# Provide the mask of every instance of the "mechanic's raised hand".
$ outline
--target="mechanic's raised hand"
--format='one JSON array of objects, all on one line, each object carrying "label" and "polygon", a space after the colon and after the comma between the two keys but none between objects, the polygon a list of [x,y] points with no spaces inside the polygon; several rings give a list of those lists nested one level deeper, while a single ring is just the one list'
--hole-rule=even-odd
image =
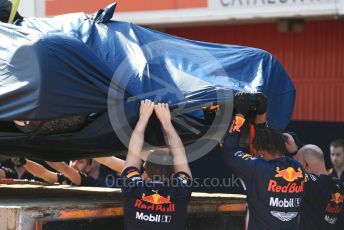
[{"label": "mechanic's raised hand", "polygon": [[140,117],[141,119],[145,119],[148,120],[151,116],[153,112],[154,108],[154,102],[151,101],[147,99],[146,100],[142,100],[141,102],[140,111]]},{"label": "mechanic's raised hand", "polygon": [[285,144],[286,148],[289,153],[296,153],[298,149],[298,147],[296,143],[295,142],[294,138],[288,133],[283,133],[283,135],[284,135],[286,139]]},{"label": "mechanic's raised hand", "polygon": [[155,105],[155,112],[158,118],[162,124],[163,125],[165,125],[171,123],[171,115],[169,107],[170,106],[166,103],[159,103]]},{"label": "mechanic's raised hand", "polygon": [[237,114],[241,114],[241,115],[245,116],[246,114],[249,110],[249,93],[241,92],[235,94],[234,103],[234,107],[236,111]]},{"label": "mechanic's raised hand", "polygon": [[258,101],[259,102],[256,110],[256,113],[259,115],[266,113],[267,109],[267,98],[263,93],[259,92],[260,93],[256,93]]}]

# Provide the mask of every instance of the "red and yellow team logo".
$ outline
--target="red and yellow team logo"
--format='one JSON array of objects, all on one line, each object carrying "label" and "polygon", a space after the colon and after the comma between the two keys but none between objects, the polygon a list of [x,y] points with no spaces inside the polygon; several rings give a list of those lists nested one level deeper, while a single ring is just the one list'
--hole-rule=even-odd
[{"label": "red and yellow team logo", "polygon": [[147,197],[144,193],[142,196],[142,200],[148,203],[159,205],[164,204],[169,204],[171,203],[170,198],[170,196],[166,197],[168,198],[162,196],[159,194],[156,193],[148,196]]},{"label": "red and yellow team logo", "polygon": [[147,196],[143,193],[141,199],[136,199],[134,206],[135,208],[140,209],[154,211],[160,212],[164,212],[172,213],[176,211],[175,206],[175,204],[170,200],[170,196],[164,197],[157,193]]},{"label": "red and yellow team logo", "polygon": [[275,176],[276,178],[281,177],[285,180],[289,182],[292,182],[298,179],[299,178],[303,178],[303,176],[301,168],[298,168],[297,172],[294,168],[290,167],[287,168],[282,170],[278,167],[276,169],[277,174]]},{"label": "red and yellow team logo", "polygon": [[331,202],[337,203],[335,204],[337,205],[343,202],[344,201],[344,197],[341,193],[337,192],[337,193],[332,194],[332,197]]}]

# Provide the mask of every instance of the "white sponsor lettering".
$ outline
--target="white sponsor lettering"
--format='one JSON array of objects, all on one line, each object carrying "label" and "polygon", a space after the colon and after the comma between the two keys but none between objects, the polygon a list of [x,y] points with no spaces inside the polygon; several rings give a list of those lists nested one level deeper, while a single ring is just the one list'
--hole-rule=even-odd
[{"label": "white sponsor lettering", "polygon": [[163,215],[155,214],[157,215],[149,214],[145,214],[142,212],[136,212],[136,219],[150,222],[165,223],[170,223],[171,221],[171,215]]},{"label": "white sponsor lettering", "polygon": [[299,207],[301,202],[301,198],[288,198],[290,199],[284,198],[283,200],[278,198],[279,197],[270,197],[270,201],[269,205],[272,207],[281,207],[286,208]]},{"label": "white sponsor lettering", "polygon": [[160,222],[161,216],[162,215],[151,215],[153,214],[146,215],[142,212],[136,212],[136,219],[150,222]]},{"label": "white sponsor lettering", "polygon": [[313,181],[317,181],[317,177],[311,174],[309,174],[310,179]]},{"label": "white sponsor lettering", "polygon": [[298,214],[298,212],[284,212],[270,211],[271,215],[272,215],[280,220],[284,222],[287,221],[289,221],[296,217]]},{"label": "white sponsor lettering", "polygon": [[170,223],[171,221],[171,215],[162,215],[161,220],[162,218],[161,222],[166,223]]},{"label": "white sponsor lettering", "polygon": [[327,215],[324,217],[324,220],[330,224],[335,224],[337,219],[336,217],[331,217]]}]

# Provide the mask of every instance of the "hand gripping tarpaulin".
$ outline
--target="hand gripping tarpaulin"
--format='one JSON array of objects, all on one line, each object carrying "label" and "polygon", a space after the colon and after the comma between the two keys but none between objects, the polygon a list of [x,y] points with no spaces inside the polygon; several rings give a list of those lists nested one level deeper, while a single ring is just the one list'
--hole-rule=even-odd
[{"label": "hand gripping tarpaulin", "polygon": [[[27,18],[18,21],[13,25],[0,23],[0,150],[2,154],[13,155],[20,155],[42,159],[59,160],[116,154],[125,148],[118,133],[113,130],[114,123],[122,123],[121,120],[111,119],[118,113],[112,114],[109,105],[121,105],[128,125],[133,127],[137,119],[140,100],[147,98],[162,102],[168,102],[174,111],[181,107],[186,115],[183,120],[185,125],[175,125],[184,142],[196,140],[210,126],[201,109],[205,105],[220,104],[226,101],[232,101],[234,93],[239,91],[254,92],[263,92],[268,98],[268,117],[270,126],[284,128],[288,123],[292,113],[295,96],[294,86],[280,63],[268,52],[254,48],[201,42],[184,39],[141,27],[131,23],[111,20],[115,10],[115,3],[93,15],[81,13],[63,15],[50,18]],[[83,115],[88,117],[84,126],[77,131],[47,135],[28,135],[21,132],[14,126],[13,120],[28,121],[47,121],[74,115]],[[164,145],[164,139],[155,119],[148,130],[147,138],[156,145]],[[117,129],[121,129],[121,124],[115,124]],[[221,124],[225,130],[229,124]],[[195,127],[202,131],[197,133]]]}]

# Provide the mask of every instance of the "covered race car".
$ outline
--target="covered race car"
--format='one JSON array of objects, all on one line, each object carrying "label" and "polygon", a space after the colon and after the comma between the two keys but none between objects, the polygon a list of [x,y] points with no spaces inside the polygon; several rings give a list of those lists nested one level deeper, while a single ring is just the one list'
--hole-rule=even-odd
[{"label": "covered race car", "polygon": [[[270,126],[284,128],[288,123],[292,113],[295,96],[294,86],[281,65],[271,54],[259,49],[241,46],[207,43],[188,40],[141,27],[131,23],[112,20],[116,5],[113,4],[93,15],[81,13],[63,15],[52,18],[27,18],[15,21],[15,25],[0,23],[0,154],[11,156],[21,156],[54,161],[110,155],[117,155],[126,150],[131,131],[137,120],[140,100],[148,98],[155,101],[168,102],[173,112],[173,121],[179,134],[186,145],[197,143],[193,148],[203,149],[205,153],[211,149],[209,141],[218,142],[226,130],[232,115],[232,96],[236,91],[263,92],[268,98],[268,117]],[[153,118],[148,127],[147,142],[154,146],[161,146],[165,144],[164,137],[158,122]]]}]

